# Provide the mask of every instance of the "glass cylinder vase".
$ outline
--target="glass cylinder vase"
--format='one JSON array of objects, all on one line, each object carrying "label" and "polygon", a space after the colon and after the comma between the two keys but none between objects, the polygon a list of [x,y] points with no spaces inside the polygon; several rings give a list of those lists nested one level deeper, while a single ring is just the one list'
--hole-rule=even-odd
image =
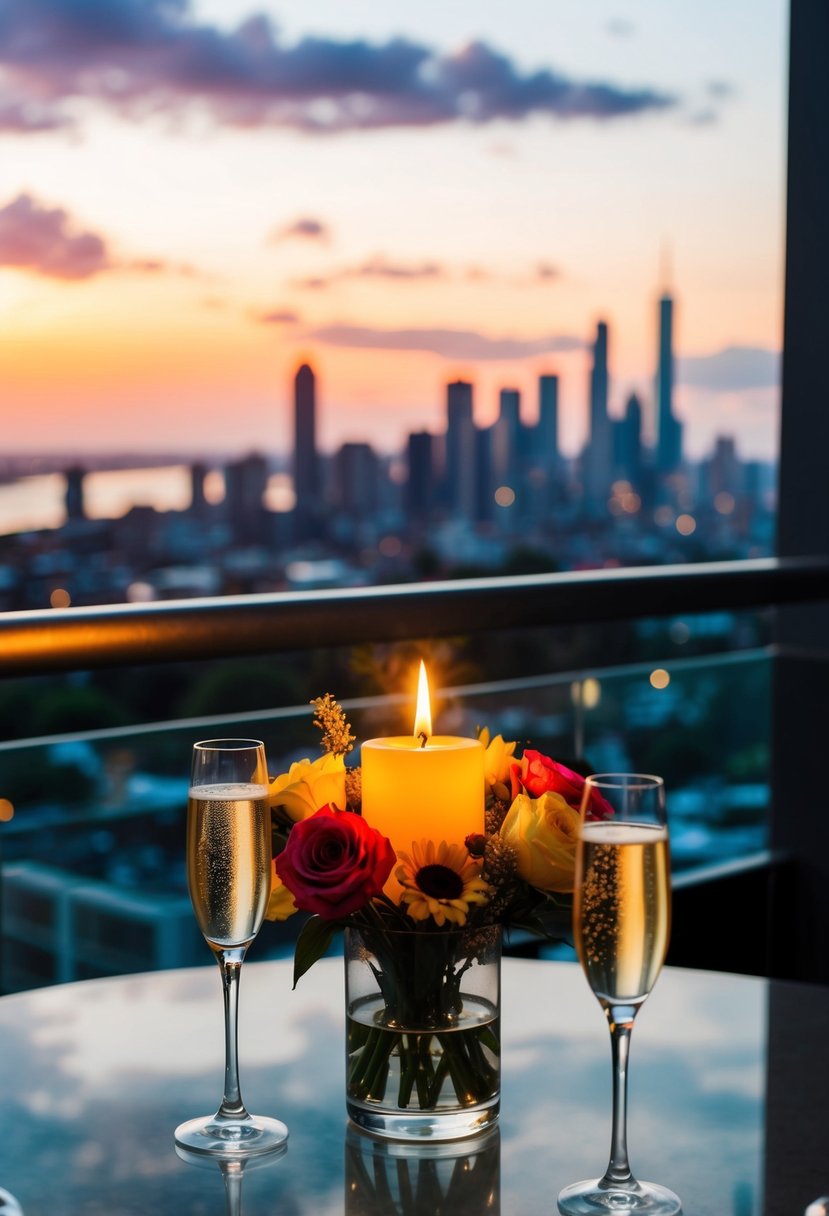
[{"label": "glass cylinder vase", "polygon": [[492,1126],[498,1118],[500,1095],[500,986],[501,926],[479,928],[396,931],[347,929],[345,937],[346,997],[346,1102],[349,1116],[359,1127],[384,1137],[405,1140],[446,1140],[474,1134]]}]

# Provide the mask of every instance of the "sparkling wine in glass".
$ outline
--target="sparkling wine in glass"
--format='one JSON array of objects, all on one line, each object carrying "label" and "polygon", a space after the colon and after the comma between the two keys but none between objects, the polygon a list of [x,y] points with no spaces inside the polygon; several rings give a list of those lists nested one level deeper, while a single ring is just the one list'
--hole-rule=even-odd
[{"label": "sparkling wine in glass", "polygon": [[559,1193],[558,1208],[566,1216],[600,1216],[601,1212],[633,1213],[645,1216],[674,1216],[682,1211],[680,1199],[664,1186],[636,1180],[631,1171],[627,1151],[627,1077],[630,1036],[636,1014],[653,987],[664,961],[670,934],[670,860],[663,780],[656,775],[598,774],[587,779],[582,802],[582,820],[576,860],[574,928],[577,951],[586,978],[605,1013],[610,1027],[613,1064],[613,1105],[610,1161],[602,1178],[571,1184]]},{"label": "sparkling wine in glass", "polygon": [[222,977],[225,1023],[225,1072],[223,1100],[216,1114],[192,1119],[176,1128],[175,1143],[185,1150],[222,1157],[242,1158],[276,1151],[284,1146],[289,1131],[279,1120],[248,1114],[241,1097],[238,1064],[238,990],[242,961],[261,924],[269,899],[271,876],[271,845],[267,771],[264,744],[252,739],[219,739],[194,744],[187,814],[187,867],[189,891],[197,922],[219,965]]}]

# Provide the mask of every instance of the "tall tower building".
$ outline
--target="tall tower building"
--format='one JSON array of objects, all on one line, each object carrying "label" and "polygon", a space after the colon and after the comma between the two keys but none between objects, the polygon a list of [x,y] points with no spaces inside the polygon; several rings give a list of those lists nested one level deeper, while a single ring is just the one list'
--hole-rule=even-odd
[{"label": "tall tower building", "polygon": [[458,379],[447,386],[447,422],[444,479],[444,500],[451,514],[471,520],[475,509],[475,430],[473,418],[473,407],[472,384]]},{"label": "tall tower building", "polygon": [[82,520],[86,518],[84,496],[84,489],[85,469],[79,466],[72,466],[65,471],[65,505],[67,520]]},{"label": "tall tower building", "polygon": [[427,431],[409,433],[407,444],[407,477],[405,491],[405,504],[409,527],[421,528],[428,520],[434,505],[434,447],[433,436]]},{"label": "tall tower building", "polygon": [[504,484],[516,483],[520,474],[519,465],[521,430],[521,414],[520,391],[512,388],[501,388],[499,395],[499,415],[494,427],[493,441],[494,439],[495,476]]},{"label": "tall tower building", "polygon": [[558,376],[547,374],[539,376],[539,409],[537,449],[545,468],[550,471],[555,471],[559,462],[558,429]]},{"label": "tall tower building", "polygon": [[308,364],[302,364],[295,375],[294,408],[294,435],[293,468],[294,491],[296,496],[295,515],[298,537],[309,535],[312,520],[319,515],[321,482],[316,441],[316,410],[314,373]]},{"label": "tall tower building", "polygon": [[628,397],[624,415],[618,425],[618,449],[616,453],[616,461],[619,472],[637,488],[641,488],[642,460],[642,408],[638,396],[634,393]]},{"label": "tall tower building", "polygon": [[608,357],[608,327],[604,321],[599,321],[593,349],[593,360],[590,377],[590,424],[588,446],[585,453],[585,488],[588,506],[597,511],[603,511],[612,478],[612,431],[608,410],[609,384]]},{"label": "tall tower building", "polygon": [[207,501],[205,489],[205,484],[208,470],[205,464],[201,462],[195,462],[190,466],[191,498],[190,510],[197,514],[203,514],[207,507]]},{"label": "tall tower building", "polygon": [[659,300],[658,358],[656,378],[656,393],[657,469],[660,474],[668,474],[680,467],[682,456],[682,426],[673,411],[674,360],[673,355],[673,298],[665,292]]}]

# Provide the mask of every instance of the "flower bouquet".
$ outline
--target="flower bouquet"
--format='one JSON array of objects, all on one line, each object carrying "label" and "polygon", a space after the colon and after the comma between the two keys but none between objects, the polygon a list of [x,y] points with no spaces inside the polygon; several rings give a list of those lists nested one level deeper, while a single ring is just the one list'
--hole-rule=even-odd
[{"label": "flower bouquet", "polygon": [[[487,1126],[497,1115],[500,1080],[500,950],[502,929],[522,929],[556,940],[568,935],[583,776],[530,748],[517,758],[515,745],[482,729],[484,830],[460,844],[424,838],[399,851],[361,815],[361,770],[344,764],[355,740],[341,706],[328,694],[314,701],[315,723],[322,731],[322,756],[297,762],[270,783],[275,860],[268,918],[282,921],[298,909],[312,914],[300,931],[295,950],[294,983],[322,956],[340,929],[346,934],[347,1105],[354,1121],[384,1135],[451,1137]],[[589,817],[604,818],[610,809],[599,800],[585,810]]]}]

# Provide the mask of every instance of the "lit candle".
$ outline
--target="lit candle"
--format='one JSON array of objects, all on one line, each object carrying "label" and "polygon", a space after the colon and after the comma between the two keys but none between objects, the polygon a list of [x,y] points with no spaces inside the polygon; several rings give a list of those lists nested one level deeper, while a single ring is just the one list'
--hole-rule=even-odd
[{"label": "lit candle", "polygon": [[[362,787],[362,812],[366,821],[389,838],[396,853],[411,852],[412,843],[423,839],[462,845],[469,834],[481,834],[484,830],[484,748],[478,740],[460,737],[432,735],[428,687],[425,668],[421,662],[416,716],[413,735],[367,740],[361,748]],[[386,893],[395,899],[400,889],[393,876],[386,885]]]}]

